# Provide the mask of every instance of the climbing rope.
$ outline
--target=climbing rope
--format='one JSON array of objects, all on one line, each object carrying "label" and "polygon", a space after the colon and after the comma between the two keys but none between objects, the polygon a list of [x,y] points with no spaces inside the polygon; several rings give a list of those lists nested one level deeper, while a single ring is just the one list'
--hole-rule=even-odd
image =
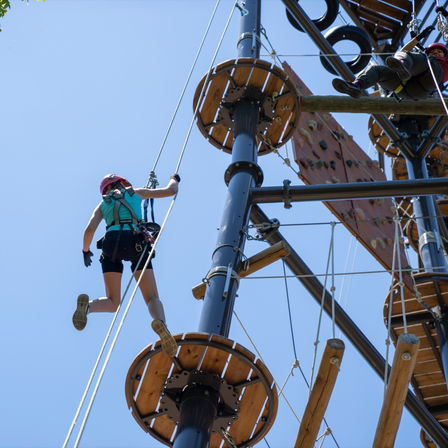
[{"label": "climbing rope", "polygon": [[198,49],[186,80],[180,96],[168,126],[158,153],[151,171],[155,172],[157,166],[161,155],[175,119],[187,88],[189,84],[192,74],[195,68],[211,26],[215,17],[218,8],[220,4],[221,0],[217,0],[204,34]]},{"label": "climbing rope", "polygon": [[[246,335],[255,351],[260,359],[264,364],[266,364],[263,359],[260,352],[253,341],[242,322],[235,311],[236,310],[233,310],[233,314],[239,323],[242,329]],[[273,380],[276,386],[279,391],[279,394],[282,395],[285,400],[285,401],[298,422],[301,423],[301,421],[295,412],[292,406],[286,396],[283,392],[281,388],[280,390],[279,384],[273,376]]]},{"label": "climbing rope", "polygon": [[428,56],[426,56],[427,63],[430,71],[439,96],[445,110],[446,115],[448,116],[448,108],[445,102],[445,100],[441,91],[440,87],[438,83],[435,75],[430,61]]},{"label": "climbing rope", "polygon": [[[94,389],[78,434],[74,447],[78,447],[80,441],[98,390],[111,355],[129,310],[139,286],[142,278],[153,255],[156,247],[165,227],[167,220],[170,215],[177,197],[177,193],[171,202],[162,224],[159,232],[150,252],[149,256],[142,270],[142,272],[135,286],[117,329],[106,357],[98,379]],[[209,70],[209,75],[215,62],[218,53],[234,12],[236,3],[234,3],[215,52],[212,59]],[[195,111],[177,163],[175,172],[178,172],[182,161],[195,119],[198,111],[198,106]],[[121,302],[119,308],[116,312],[110,329],[112,328],[121,306]],[[110,335],[110,331],[107,336],[99,358],[102,356],[102,352]],[[80,406],[81,408],[84,403],[86,392],[82,399]],[[122,303],[129,288],[127,288],[121,300]],[[98,366],[95,364],[94,371],[91,376],[92,379]],[[90,386],[92,381],[90,378],[87,390]],[[205,81],[201,95],[202,96],[206,83]],[[68,441],[71,431],[67,437],[66,442]]]},{"label": "climbing rope", "polygon": [[[288,310],[290,326],[290,330],[293,349],[294,357],[295,360],[291,368],[288,376],[283,387],[285,387],[287,381],[289,380],[290,376],[293,376],[295,374],[293,372],[295,368],[298,368],[304,380],[306,385],[309,389],[310,387],[305,374],[303,370],[300,365],[298,358],[296,349],[294,333],[293,329],[292,316],[290,304],[289,294],[289,290],[287,282],[285,264],[284,260],[282,260],[285,288]],[[331,433],[333,439],[337,447],[339,447],[334,435]],[[324,417],[324,423],[328,426],[326,419]]]},{"label": "climbing rope", "polygon": [[[320,342],[319,340],[324,304],[325,296],[327,291],[326,288],[328,277],[328,273],[330,265],[330,261],[332,260],[332,255],[334,251],[334,223],[331,228],[331,235],[329,248],[326,267],[326,271],[324,279],[324,283],[322,291],[321,302],[315,341],[314,344],[314,350],[310,381],[309,386],[309,392],[310,394],[313,385],[314,375],[315,366],[317,358],[317,352],[318,346]],[[334,322],[334,291],[335,290],[331,291],[332,297],[332,317]],[[333,324],[333,338],[334,336],[334,323]],[[332,279],[334,276],[334,272],[332,272]]]}]

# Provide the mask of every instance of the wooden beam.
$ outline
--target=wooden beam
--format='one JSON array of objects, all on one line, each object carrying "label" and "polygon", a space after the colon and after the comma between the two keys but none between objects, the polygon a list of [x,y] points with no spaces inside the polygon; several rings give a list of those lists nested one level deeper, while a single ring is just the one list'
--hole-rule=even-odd
[{"label": "wooden beam", "polygon": [[[247,259],[245,265],[245,269],[239,272],[240,277],[245,277],[282,258],[290,254],[290,249],[287,243],[283,241],[277,243],[258,253]],[[206,284],[203,282],[191,288],[194,297],[199,300],[205,296]]]},{"label": "wooden beam", "polygon": [[408,100],[404,100],[400,102],[393,98],[375,97],[369,97],[353,98],[348,96],[328,95],[300,95],[301,112],[332,112],[355,113],[380,114],[422,115],[436,116],[441,115],[446,115],[443,105],[440,99],[423,99],[416,101]]},{"label": "wooden beam", "polygon": [[321,423],[323,419],[333,390],[340,367],[345,347],[343,341],[338,339],[329,339],[326,344],[315,382],[312,389],[301,423],[294,448],[314,448]]},{"label": "wooden beam", "polygon": [[372,448],[393,448],[396,436],[400,422],[403,408],[408,390],[409,384],[416,362],[418,349],[420,342],[416,335],[408,334],[403,334],[399,336],[391,370],[387,389],[376,431],[375,437]]}]

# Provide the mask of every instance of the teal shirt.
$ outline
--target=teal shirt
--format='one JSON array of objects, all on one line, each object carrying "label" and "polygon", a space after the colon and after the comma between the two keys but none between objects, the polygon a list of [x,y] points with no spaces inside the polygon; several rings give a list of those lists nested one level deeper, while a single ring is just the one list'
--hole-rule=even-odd
[{"label": "teal shirt", "polygon": [[[111,198],[111,201],[107,202],[104,199],[100,208],[101,214],[106,223],[107,227],[114,222],[114,210],[115,200]],[[135,192],[132,196],[126,191],[124,195],[124,199],[132,208],[134,212],[137,217],[138,221],[142,221],[141,203],[141,199]],[[124,206],[120,204],[119,213],[119,218],[127,220],[128,219],[132,219],[132,216],[128,209]],[[107,231],[120,230],[120,224],[115,224],[108,228]],[[123,230],[131,230],[131,225],[126,223],[123,227]]]}]

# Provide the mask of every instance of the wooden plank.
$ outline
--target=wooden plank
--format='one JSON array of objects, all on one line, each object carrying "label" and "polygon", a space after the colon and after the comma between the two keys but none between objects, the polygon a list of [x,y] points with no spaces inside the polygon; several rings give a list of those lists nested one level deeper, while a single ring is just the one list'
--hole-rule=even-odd
[{"label": "wooden plank", "polygon": [[429,386],[436,384],[441,384],[445,382],[445,379],[443,374],[441,370],[435,372],[422,374],[418,375],[414,375],[414,377],[416,381],[420,388],[422,387]]},{"label": "wooden plank", "polygon": [[211,137],[219,144],[223,146],[224,146],[225,141],[227,136],[228,130],[225,126],[221,124],[217,124],[216,126],[213,126],[213,129],[211,133]]},{"label": "wooden plank", "polygon": [[218,108],[220,104],[228,82],[228,78],[224,72],[222,72],[212,79],[208,90],[205,98],[199,112],[200,118],[204,125],[206,125],[214,121],[215,116]]},{"label": "wooden plank", "polygon": [[431,349],[421,349],[423,350],[419,350],[417,360],[417,362],[430,361],[436,360],[434,354]]},{"label": "wooden plank", "polygon": [[162,388],[167,378],[172,362],[166,353],[163,351],[151,358],[145,375],[141,380],[141,386],[135,401],[137,409],[141,416],[154,411],[158,404]]},{"label": "wooden plank", "polygon": [[447,392],[446,382],[442,384],[437,384],[425,387],[423,387],[419,388],[420,391],[425,401],[428,399],[440,396],[444,396]]},{"label": "wooden plank", "polygon": [[375,0],[362,0],[362,7],[369,9],[373,12],[377,12],[395,19],[401,22],[408,16],[409,10],[398,9],[395,5],[389,4]]},{"label": "wooden plank", "polygon": [[225,140],[224,147],[228,149],[226,150],[229,152],[231,152],[231,148],[232,150],[234,140],[233,133],[232,131],[229,131],[227,135],[226,142]]},{"label": "wooden plank", "polygon": [[[195,333],[193,337],[200,339],[204,339],[204,345],[181,345],[178,355],[178,358],[185,370],[195,370],[197,369],[202,358],[202,356],[206,348],[205,345],[210,335],[203,333]],[[191,333],[185,334],[185,338],[187,341],[189,336],[192,337]]]},{"label": "wooden plank", "polygon": [[440,371],[440,367],[438,363],[439,362],[432,360],[434,361],[429,361],[417,363],[414,369],[414,375],[426,374],[435,372]]},{"label": "wooden plank", "polygon": [[[201,364],[200,367],[201,370],[206,371],[210,373],[214,373],[220,376],[222,375],[224,367],[226,366],[227,360],[230,354],[222,349],[212,347],[208,346],[205,355]],[[213,335],[210,341],[216,341],[221,343],[228,347],[232,347],[233,341],[227,339],[217,335]]]},{"label": "wooden plank", "polygon": [[432,407],[432,406],[447,405],[448,403],[448,392],[447,394],[442,396],[431,398],[429,398],[425,399],[425,401],[426,405]]},{"label": "wooden plank", "polygon": [[251,66],[242,67],[240,66],[235,66],[234,73],[233,71],[232,77],[237,87],[238,86],[245,86],[249,78],[252,68]]},{"label": "wooden plank", "polygon": [[216,433],[212,433],[210,440],[210,448],[219,448],[221,445],[223,441],[222,437],[221,436],[219,433],[215,432]]},{"label": "wooden plank", "polygon": [[155,419],[152,428],[154,430],[161,435],[167,439],[170,440],[176,427],[175,423],[165,414]]},{"label": "wooden plank", "polygon": [[[277,144],[280,138],[287,123],[281,121],[279,122],[275,120],[275,117],[278,116],[283,120],[286,113],[288,117],[291,112],[294,105],[294,97],[292,92],[287,91],[284,96],[278,99],[275,110],[274,120],[266,132],[265,137],[269,139],[274,145]],[[287,108],[288,107],[292,109],[283,111],[282,112],[282,108]]]},{"label": "wooden plank", "polygon": [[[243,278],[282,258],[290,253],[290,248],[285,242],[279,242],[254,255],[247,259],[246,265],[248,266],[247,270],[241,270],[239,273],[240,277]],[[193,296],[197,299],[204,298],[206,287],[205,283],[200,283],[192,288]]]},{"label": "wooden plank", "polygon": [[[266,397],[264,386],[261,382],[258,382],[245,388],[241,399],[240,408],[237,420],[232,425],[229,432],[236,444],[236,446],[249,439],[255,426],[262,407],[265,401]],[[254,372],[251,377],[251,378],[255,377]]]},{"label": "wooden plank", "polygon": [[[240,359],[236,356],[232,355],[224,375],[224,378],[229,384],[234,385],[241,382],[246,380],[251,370],[250,364]],[[244,349],[248,352],[249,358],[252,362],[254,360],[255,356],[251,353],[238,344],[235,347],[236,350],[240,352]]]},{"label": "wooden plank", "polygon": [[251,87],[257,88],[262,90],[267,78],[270,74],[269,71],[271,64],[264,61],[259,60],[256,65],[262,65],[266,67],[264,68],[258,67],[254,67],[252,71],[249,79],[247,85]]},{"label": "wooden plank", "polygon": [[272,97],[275,91],[277,93],[277,97],[284,85],[284,82],[280,77],[276,76],[272,73],[270,73],[270,75],[265,87],[264,92],[266,95]]}]

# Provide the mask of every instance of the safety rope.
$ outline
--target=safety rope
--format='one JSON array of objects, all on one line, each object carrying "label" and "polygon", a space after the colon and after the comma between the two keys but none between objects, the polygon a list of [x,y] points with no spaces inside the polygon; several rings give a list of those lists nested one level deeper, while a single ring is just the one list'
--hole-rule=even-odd
[{"label": "safety rope", "polygon": [[[239,323],[242,329],[246,335],[259,358],[264,364],[266,364],[263,359],[258,349],[250,336],[242,322],[235,311],[233,309],[233,313],[235,317]],[[279,392],[283,397],[288,406],[298,422],[301,423],[301,421],[295,412],[292,406],[289,402],[286,396],[280,388],[278,383],[274,377],[273,376],[273,380],[277,388],[280,392]]]},{"label": "safety rope", "polygon": [[[285,261],[283,259],[282,261],[284,277],[285,289],[287,301],[288,310],[290,326],[290,330],[293,349],[294,357],[295,360],[291,368],[288,376],[283,387],[286,385],[287,380],[289,380],[290,376],[293,376],[295,374],[293,372],[295,368],[298,368],[309,390],[309,386],[310,388],[308,381],[304,372],[300,365],[298,358],[296,349],[294,333],[293,328],[291,308],[290,305],[289,290],[287,282],[285,265]],[[333,439],[337,447],[339,446],[334,435],[331,433]],[[326,419],[324,417],[324,423],[328,426]]]},{"label": "safety rope", "polygon": [[195,68],[200,55],[204,44],[216,14],[218,8],[220,4],[221,0],[217,0],[216,4],[210,17],[209,21],[193,62],[186,80],[180,96],[168,126],[165,134],[160,148],[153,166],[152,172],[155,172],[161,155],[175,119],[187,88],[189,84],[192,74]]},{"label": "safety rope", "polygon": [[445,102],[445,100],[441,91],[440,87],[438,83],[435,75],[430,61],[428,56],[426,56],[427,63],[430,71],[439,96],[445,110],[446,115],[448,116],[448,108]]},{"label": "safety rope", "polygon": [[63,444],[62,448],[66,448],[83,406],[86,398],[91,386],[94,377],[108,341],[124,299],[130,287],[133,278],[143,258],[145,251],[143,250],[139,260],[133,273],[131,277],[128,282],[116,312],[115,312],[112,320],[101,348],[86,386],[79,404]]},{"label": "safety rope", "polygon": [[[168,218],[170,215],[177,197],[177,193],[172,200],[153,246],[139,278],[132,293],[122,318],[119,324],[100,373],[87,409],[76,440],[74,447],[78,447],[80,441],[98,390],[100,384],[119,335],[122,327],[139,286],[142,278],[145,272],[164,229]],[[237,2],[235,1],[231,8],[231,12],[226,23],[217,47],[212,59],[209,70],[208,77],[214,64],[223,40],[230,23]],[[177,173],[180,167],[192,129],[199,107],[199,101],[195,111],[177,163],[175,172]],[[203,94],[207,81],[206,78],[201,94]],[[124,300],[124,295],[122,300]]]},{"label": "safety rope", "polygon": [[[319,340],[324,304],[325,296],[327,291],[326,288],[328,277],[328,273],[332,256],[334,243],[334,225],[332,225],[331,230],[331,235],[329,248],[326,267],[326,271],[324,279],[324,283],[322,291],[321,302],[315,341],[314,344],[313,362],[312,363],[311,374],[309,386],[309,392],[310,394],[313,385],[314,375],[315,366],[317,358],[317,352],[318,346],[320,342]],[[334,318],[334,311],[333,307],[334,303],[332,303],[332,314]]]}]

